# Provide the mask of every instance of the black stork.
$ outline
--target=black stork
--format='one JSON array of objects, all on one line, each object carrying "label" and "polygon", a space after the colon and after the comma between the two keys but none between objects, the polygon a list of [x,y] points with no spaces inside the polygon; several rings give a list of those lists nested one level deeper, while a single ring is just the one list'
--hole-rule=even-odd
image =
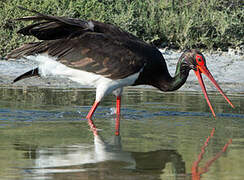
[{"label": "black stork", "polygon": [[162,54],[157,48],[139,39],[135,36],[122,30],[114,25],[91,20],[87,21],[74,18],[61,17],[45,15],[33,10],[30,10],[20,7],[21,9],[29,11],[35,14],[34,16],[24,17],[15,20],[24,21],[34,21],[35,23],[29,25],[19,30],[18,33],[28,36],[33,36],[42,41],[33,42],[26,44],[12,51],[7,57],[9,59],[18,59],[23,57],[39,63],[39,66],[23,74],[15,79],[14,82],[32,76],[42,76],[53,75],[68,78],[83,85],[88,85],[96,88],[96,98],[92,107],[87,116],[88,119],[91,119],[96,109],[104,96],[112,93],[117,97],[116,106],[117,108],[116,113],[118,117],[120,113],[121,99],[122,90],[124,86],[146,85],[150,85],[157,88],[162,91],[173,91],[179,89],[186,81],[190,70],[194,70],[211,111],[214,117],[215,114],[207,94],[202,78],[201,73],[205,74],[212,82],[230,105],[234,106],[221,89],[207,68],[205,58],[200,51],[193,49],[184,50],[178,61],[174,77],[169,74],[166,63]]}]

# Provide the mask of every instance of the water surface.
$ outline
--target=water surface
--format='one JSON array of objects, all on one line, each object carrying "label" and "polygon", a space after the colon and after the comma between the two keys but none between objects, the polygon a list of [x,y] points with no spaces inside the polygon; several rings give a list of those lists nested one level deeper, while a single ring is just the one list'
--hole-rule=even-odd
[{"label": "water surface", "polygon": [[[121,131],[119,136],[114,136],[115,118],[114,110],[115,104],[115,97],[111,95],[105,98],[95,113],[94,122],[99,130],[99,136],[94,137],[85,117],[93,102],[95,95],[94,89],[74,89],[26,87],[15,87],[1,86],[0,92],[0,179],[16,179],[20,180],[45,179],[63,179],[67,180],[72,179],[107,179],[136,179],[140,180],[161,179],[194,179],[192,172],[193,164],[199,159],[199,155],[207,138],[215,130],[205,148],[205,152],[198,163],[199,167],[206,167],[206,163],[213,160],[206,172],[201,174],[200,179],[216,180],[243,179],[244,153],[244,97],[242,93],[229,95],[236,108],[232,109],[218,93],[209,93],[213,106],[218,117],[213,119],[202,94],[195,92],[162,93],[152,89],[125,89],[122,101]],[[232,141],[225,153],[221,153],[218,159],[213,159],[232,138]]]}]

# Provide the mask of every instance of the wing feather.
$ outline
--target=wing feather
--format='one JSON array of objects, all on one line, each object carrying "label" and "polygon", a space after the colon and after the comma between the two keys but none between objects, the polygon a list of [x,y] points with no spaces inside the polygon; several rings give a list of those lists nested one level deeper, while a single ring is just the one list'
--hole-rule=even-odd
[{"label": "wing feather", "polygon": [[118,79],[126,77],[140,71],[141,70],[152,53],[156,48],[140,40],[132,34],[128,33],[113,25],[95,21],[88,21],[72,18],[51,16],[42,14],[33,10],[28,10],[24,8],[20,8],[36,14],[35,16],[30,16],[17,19],[18,20],[28,21],[32,20],[36,22],[19,30],[18,32],[24,35],[29,35],[34,36],[43,41],[26,44],[21,47],[14,50],[8,55],[8,58],[19,58],[25,56],[45,53],[56,58],[60,62],[70,67],[102,75],[109,78]]},{"label": "wing feather", "polygon": [[118,79],[126,77],[139,71],[144,65],[145,59],[142,55],[135,52],[129,49],[126,45],[126,43],[123,43],[106,35],[98,33],[88,33],[76,38],[68,40],[65,44],[69,46],[70,50],[64,55],[58,55],[61,53],[56,53],[55,51],[62,51],[67,48],[64,46],[59,46],[54,52],[50,48],[47,53],[52,56],[58,57],[57,60],[65,64],[70,67],[91,72],[102,75],[106,77],[114,79]]}]

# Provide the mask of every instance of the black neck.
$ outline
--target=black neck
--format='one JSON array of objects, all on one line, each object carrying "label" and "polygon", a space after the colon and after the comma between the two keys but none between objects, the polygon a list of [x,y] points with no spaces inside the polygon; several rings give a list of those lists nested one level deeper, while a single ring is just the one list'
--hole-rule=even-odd
[{"label": "black neck", "polygon": [[138,78],[133,85],[140,85],[142,84],[151,85],[163,91],[173,91],[178,89],[185,83],[187,78],[189,74],[190,69],[184,62],[182,57],[181,56],[177,64],[175,73],[174,77],[171,77],[170,72],[169,74],[167,66],[165,62],[165,61],[161,55],[160,58],[155,58],[154,61],[149,61],[140,74]]},{"label": "black neck", "polygon": [[168,75],[169,76],[165,78],[165,74],[163,74],[164,77],[158,79],[158,83],[155,84],[156,87],[163,91],[173,91],[179,89],[186,81],[189,74],[190,69],[183,64],[181,60],[179,60],[177,64],[175,73],[174,77],[171,77],[168,71],[166,72]]},{"label": "black neck", "polygon": [[176,68],[175,75],[172,79],[169,84],[169,91],[171,91],[179,89],[186,81],[188,77],[190,69],[184,66],[183,65],[180,60],[177,64]]}]

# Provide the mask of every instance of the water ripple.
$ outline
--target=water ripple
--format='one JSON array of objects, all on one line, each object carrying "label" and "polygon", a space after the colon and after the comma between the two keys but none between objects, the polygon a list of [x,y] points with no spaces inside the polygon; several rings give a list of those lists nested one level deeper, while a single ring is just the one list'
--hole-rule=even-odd
[{"label": "water ripple", "polygon": [[[157,113],[154,113],[154,116],[211,116],[211,113],[201,112],[186,112],[170,111],[161,111]],[[219,117],[223,117],[240,118],[244,118],[244,114],[240,114],[224,113],[217,113],[216,116]]]}]

